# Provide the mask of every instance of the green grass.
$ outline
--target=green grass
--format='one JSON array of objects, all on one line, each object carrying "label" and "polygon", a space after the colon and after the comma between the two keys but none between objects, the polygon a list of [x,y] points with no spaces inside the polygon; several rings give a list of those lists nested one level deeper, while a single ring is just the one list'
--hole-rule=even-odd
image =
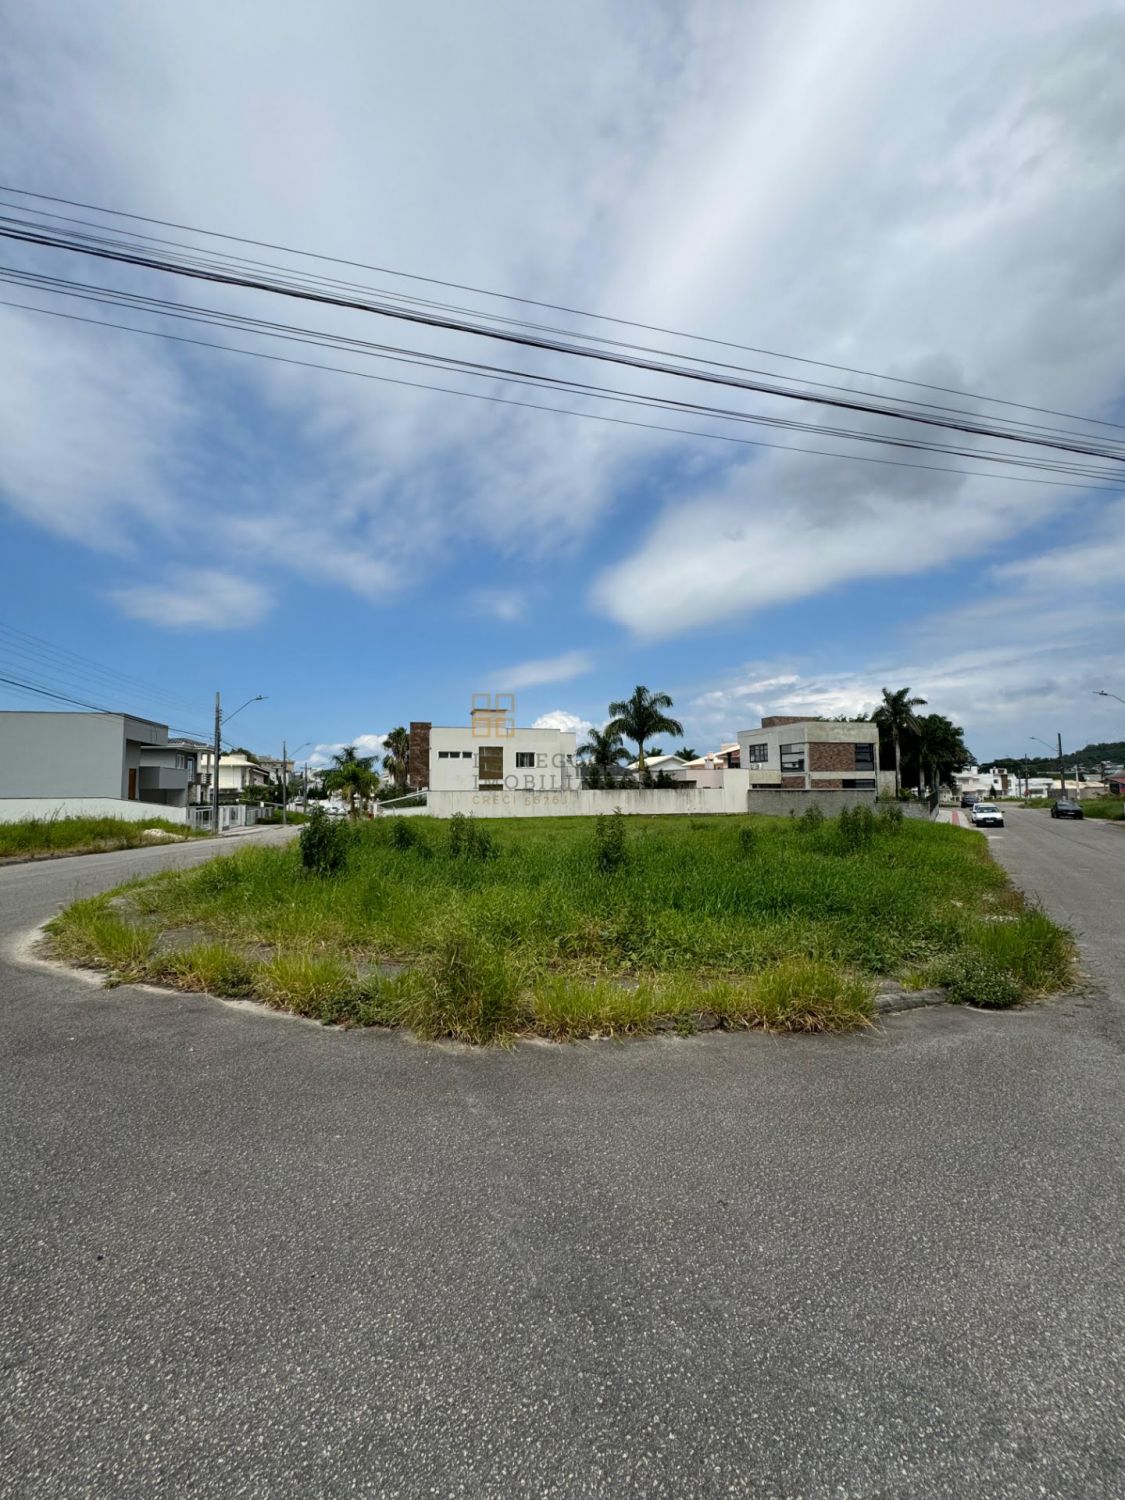
[{"label": "green grass", "polygon": [[150,819],[136,821],[109,817],[35,818],[0,824],[0,857],[28,857],[59,852],[80,853],[139,847],[151,842],[143,836],[146,829],[158,829],[185,839],[199,835],[182,824],[177,824],[154,816]]},{"label": "green grass", "polygon": [[391,818],[347,829],[347,865],[340,875],[320,878],[303,870],[298,846],[249,848],[191,870],[167,874],[71,907],[51,927],[59,951],[123,978],[147,977],[222,994],[247,995],[298,1013],[344,1023],[405,1025],[424,1036],[482,1042],[532,1032],[555,1037],[644,1032],[657,1025],[690,1031],[704,1012],[728,1025],[787,1030],[837,1030],[866,1024],[879,976],[947,985],[957,999],[1002,1005],[1065,986],[1073,969],[1070,937],[1023,901],[988,854],[984,838],[923,821],[629,817],[621,862],[607,869],[592,819],[488,820],[489,847],[474,857],[463,828],[427,819],[409,823],[409,837],[396,839]]}]

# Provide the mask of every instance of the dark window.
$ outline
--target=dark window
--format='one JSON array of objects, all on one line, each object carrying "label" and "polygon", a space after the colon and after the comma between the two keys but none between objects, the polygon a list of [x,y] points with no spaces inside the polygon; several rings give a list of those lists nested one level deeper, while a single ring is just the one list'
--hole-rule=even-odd
[{"label": "dark window", "polygon": [[848,779],[846,778],[842,780],[842,788],[846,790],[873,790],[877,787],[875,779],[857,778]]},{"label": "dark window", "polygon": [[749,745],[747,748],[747,765],[762,764],[766,763],[768,759],[768,743]]},{"label": "dark window", "polygon": [[855,748],[855,770],[875,769],[875,747],[873,743],[856,743]]},{"label": "dark window", "polygon": [[534,752],[522,752],[516,751],[516,764],[517,768],[534,768],[536,764],[536,756]]},{"label": "dark window", "polygon": [[479,752],[478,767],[478,785],[483,788],[501,786],[503,779],[503,747],[481,747]]},{"label": "dark window", "polygon": [[803,742],[780,746],[781,768],[782,773],[793,772],[803,772],[805,768],[805,747]]}]

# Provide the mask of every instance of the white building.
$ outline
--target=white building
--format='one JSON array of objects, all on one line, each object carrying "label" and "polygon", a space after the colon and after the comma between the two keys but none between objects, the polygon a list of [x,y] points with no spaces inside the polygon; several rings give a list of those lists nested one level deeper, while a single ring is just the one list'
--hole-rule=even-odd
[{"label": "white building", "polygon": [[508,714],[489,708],[475,708],[468,727],[437,726],[425,721],[411,722],[408,777],[412,789],[439,792],[497,793],[528,792],[558,792],[578,789],[576,761],[576,734],[572,731],[515,727]]},{"label": "white building", "polygon": [[[240,794],[253,787],[269,785],[269,773],[263,766],[243,752],[221,752],[219,762],[219,791]],[[198,775],[204,790],[205,798],[210,796],[213,750],[203,749],[198,752]]]}]

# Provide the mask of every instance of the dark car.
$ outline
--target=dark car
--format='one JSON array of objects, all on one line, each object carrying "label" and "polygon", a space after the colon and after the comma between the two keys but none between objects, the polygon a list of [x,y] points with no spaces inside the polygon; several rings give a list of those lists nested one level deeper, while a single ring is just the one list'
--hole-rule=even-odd
[{"label": "dark car", "polygon": [[961,802],[960,804],[962,808],[971,808],[977,801],[981,800],[980,795],[974,792],[963,792],[961,796]]},{"label": "dark car", "polygon": [[1066,818],[1081,819],[1085,816],[1082,807],[1076,802],[1070,799],[1059,798],[1051,804],[1050,814],[1052,818]]}]

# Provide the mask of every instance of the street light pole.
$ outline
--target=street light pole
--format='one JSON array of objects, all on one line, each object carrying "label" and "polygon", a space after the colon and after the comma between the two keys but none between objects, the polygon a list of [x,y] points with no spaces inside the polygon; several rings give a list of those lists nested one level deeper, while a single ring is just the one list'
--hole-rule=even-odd
[{"label": "street light pole", "polygon": [[221,696],[218,690],[215,695],[214,730],[212,757],[212,772],[211,795],[212,830],[213,836],[219,836],[219,767],[221,727],[222,723]]},{"label": "street light pole", "polygon": [[281,821],[283,826],[287,825],[288,780],[287,775],[287,741],[283,738],[282,773],[282,790],[283,796]]},{"label": "street light pole", "polygon": [[258,695],[248,700],[232,713],[224,717],[221,706],[221,694],[217,691],[215,697],[215,708],[211,796],[212,826],[213,836],[219,836],[219,766],[221,750],[221,729],[224,722],[228,722],[251,702],[264,701],[266,695]]}]

